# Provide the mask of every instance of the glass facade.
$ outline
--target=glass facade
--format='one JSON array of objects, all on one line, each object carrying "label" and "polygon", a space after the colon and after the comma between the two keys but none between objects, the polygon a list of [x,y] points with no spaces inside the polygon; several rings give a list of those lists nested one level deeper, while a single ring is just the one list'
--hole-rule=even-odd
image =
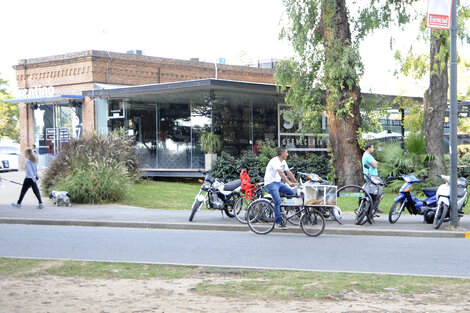
[{"label": "glass facade", "polygon": [[145,169],[199,169],[204,168],[204,154],[201,150],[199,143],[199,138],[202,132],[208,130],[220,135],[222,139],[222,150],[234,156],[240,155],[243,150],[252,149],[256,141],[272,140],[277,145],[277,129],[278,103],[282,98],[271,95],[248,94],[237,92],[211,90],[140,96],[107,100],[107,132],[124,126],[129,135],[135,136],[137,150],[141,157],[141,167]]},{"label": "glass facade", "polygon": [[47,166],[54,155],[60,153],[62,146],[71,139],[80,138],[82,131],[82,110],[81,103],[70,101],[66,103],[39,104],[33,105],[34,127],[34,142],[36,146],[36,150],[38,157],[38,166],[43,167]]}]

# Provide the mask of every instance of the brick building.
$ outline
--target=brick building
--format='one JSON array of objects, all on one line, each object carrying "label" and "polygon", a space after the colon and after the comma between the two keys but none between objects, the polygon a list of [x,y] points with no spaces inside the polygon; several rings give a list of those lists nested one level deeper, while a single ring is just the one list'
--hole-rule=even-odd
[{"label": "brick building", "polygon": [[[115,127],[141,126],[140,135],[156,137],[141,144],[148,150],[150,144],[154,150],[161,141],[156,133],[161,136],[165,132],[162,114],[169,114],[179,122],[190,119],[194,125],[196,119],[192,107],[220,102],[211,112],[211,121],[199,127],[181,130],[183,132],[197,133],[211,126],[214,118],[225,119],[236,116],[239,122],[247,127],[247,135],[239,136],[231,131],[222,130],[223,125],[231,124],[231,121],[219,121],[219,132],[224,138],[224,149],[237,155],[243,147],[248,148],[254,144],[253,125],[253,108],[266,115],[264,111],[269,110],[269,123],[277,127],[279,95],[274,85],[273,69],[210,63],[193,60],[189,61],[140,55],[91,50],[54,56],[21,60],[15,66],[19,95],[9,102],[19,102],[20,116],[20,142],[22,150],[35,144],[38,148],[40,165],[46,166],[54,155],[60,152],[61,146],[70,139],[95,132],[104,134]],[[183,149],[192,150],[191,157],[202,152],[196,147],[197,138],[180,138],[172,140],[190,141],[192,145],[185,145]],[[185,165],[173,163],[163,167],[201,168],[201,161],[192,159]],[[278,131],[270,126],[269,135],[261,135],[260,140],[274,139]],[[123,114],[113,115],[111,107],[117,105]],[[140,106],[152,106],[152,111],[142,112]],[[162,167],[155,162],[149,168],[157,169]],[[180,100],[169,99],[179,94],[183,95]],[[162,128],[154,131],[148,131],[156,125]],[[150,122],[146,117],[150,114],[155,114]],[[162,146],[175,146],[174,141]],[[218,112],[223,106],[225,111]],[[158,116],[161,120],[155,121]]]}]

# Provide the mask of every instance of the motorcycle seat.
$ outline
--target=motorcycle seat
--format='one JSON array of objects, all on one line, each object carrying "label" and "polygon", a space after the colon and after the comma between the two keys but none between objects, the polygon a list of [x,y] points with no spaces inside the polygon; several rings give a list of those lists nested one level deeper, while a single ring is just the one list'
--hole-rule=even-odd
[{"label": "motorcycle seat", "polygon": [[232,191],[241,186],[241,180],[239,179],[237,180],[236,180],[229,182],[224,185],[224,191]]},{"label": "motorcycle seat", "polygon": [[435,194],[437,191],[438,187],[434,187],[430,188],[422,188],[422,190],[426,195],[431,194]]}]

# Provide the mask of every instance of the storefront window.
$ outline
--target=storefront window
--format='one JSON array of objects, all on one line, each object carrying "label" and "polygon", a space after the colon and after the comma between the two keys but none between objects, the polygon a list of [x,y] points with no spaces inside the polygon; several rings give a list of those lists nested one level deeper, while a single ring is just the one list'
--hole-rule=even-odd
[{"label": "storefront window", "polygon": [[35,104],[33,108],[34,122],[34,141],[37,147],[38,163],[39,167],[46,167],[50,162],[52,157],[57,154],[62,150],[63,145],[72,139],[77,139],[81,137],[82,133],[82,112],[81,103],[73,101],[68,103],[48,104]]},{"label": "storefront window", "polygon": [[205,166],[204,152],[202,152],[199,142],[200,135],[204,131],[210,131],[212,123],[212,115],[211,92],[201,92],[199,93],[195,93],[191,98],[191,126],[192,154],[192,168],[204,168]]},{"label": "storefront window", "polygon": [[179,95],[177,96],[169,96],[164,98],[158,102],[158,132],[157,137],[158,168],[191,168],[191,123],[190,98],[186,95]]},{"label": "storefront window", "polygon": [[128,108],[125,120],[127,135],[135,137],[137,152],[140,156],[141,167],[146,168],[157,168],[157,148],[156,135],[157,131],[156,124],[156,118],[157,110],[155,101],[147,101],[129,100],[125,102]]}]

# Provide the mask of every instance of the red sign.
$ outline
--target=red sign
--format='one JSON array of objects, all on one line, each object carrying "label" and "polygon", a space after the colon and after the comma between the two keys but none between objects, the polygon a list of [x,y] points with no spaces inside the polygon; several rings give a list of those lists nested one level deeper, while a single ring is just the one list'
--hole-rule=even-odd
[{"label": "red sign", "polygon": [[427,22],[426,25],[429,28],[446,29],[450,29],[451,19],[452,0],[428,0]]}]

